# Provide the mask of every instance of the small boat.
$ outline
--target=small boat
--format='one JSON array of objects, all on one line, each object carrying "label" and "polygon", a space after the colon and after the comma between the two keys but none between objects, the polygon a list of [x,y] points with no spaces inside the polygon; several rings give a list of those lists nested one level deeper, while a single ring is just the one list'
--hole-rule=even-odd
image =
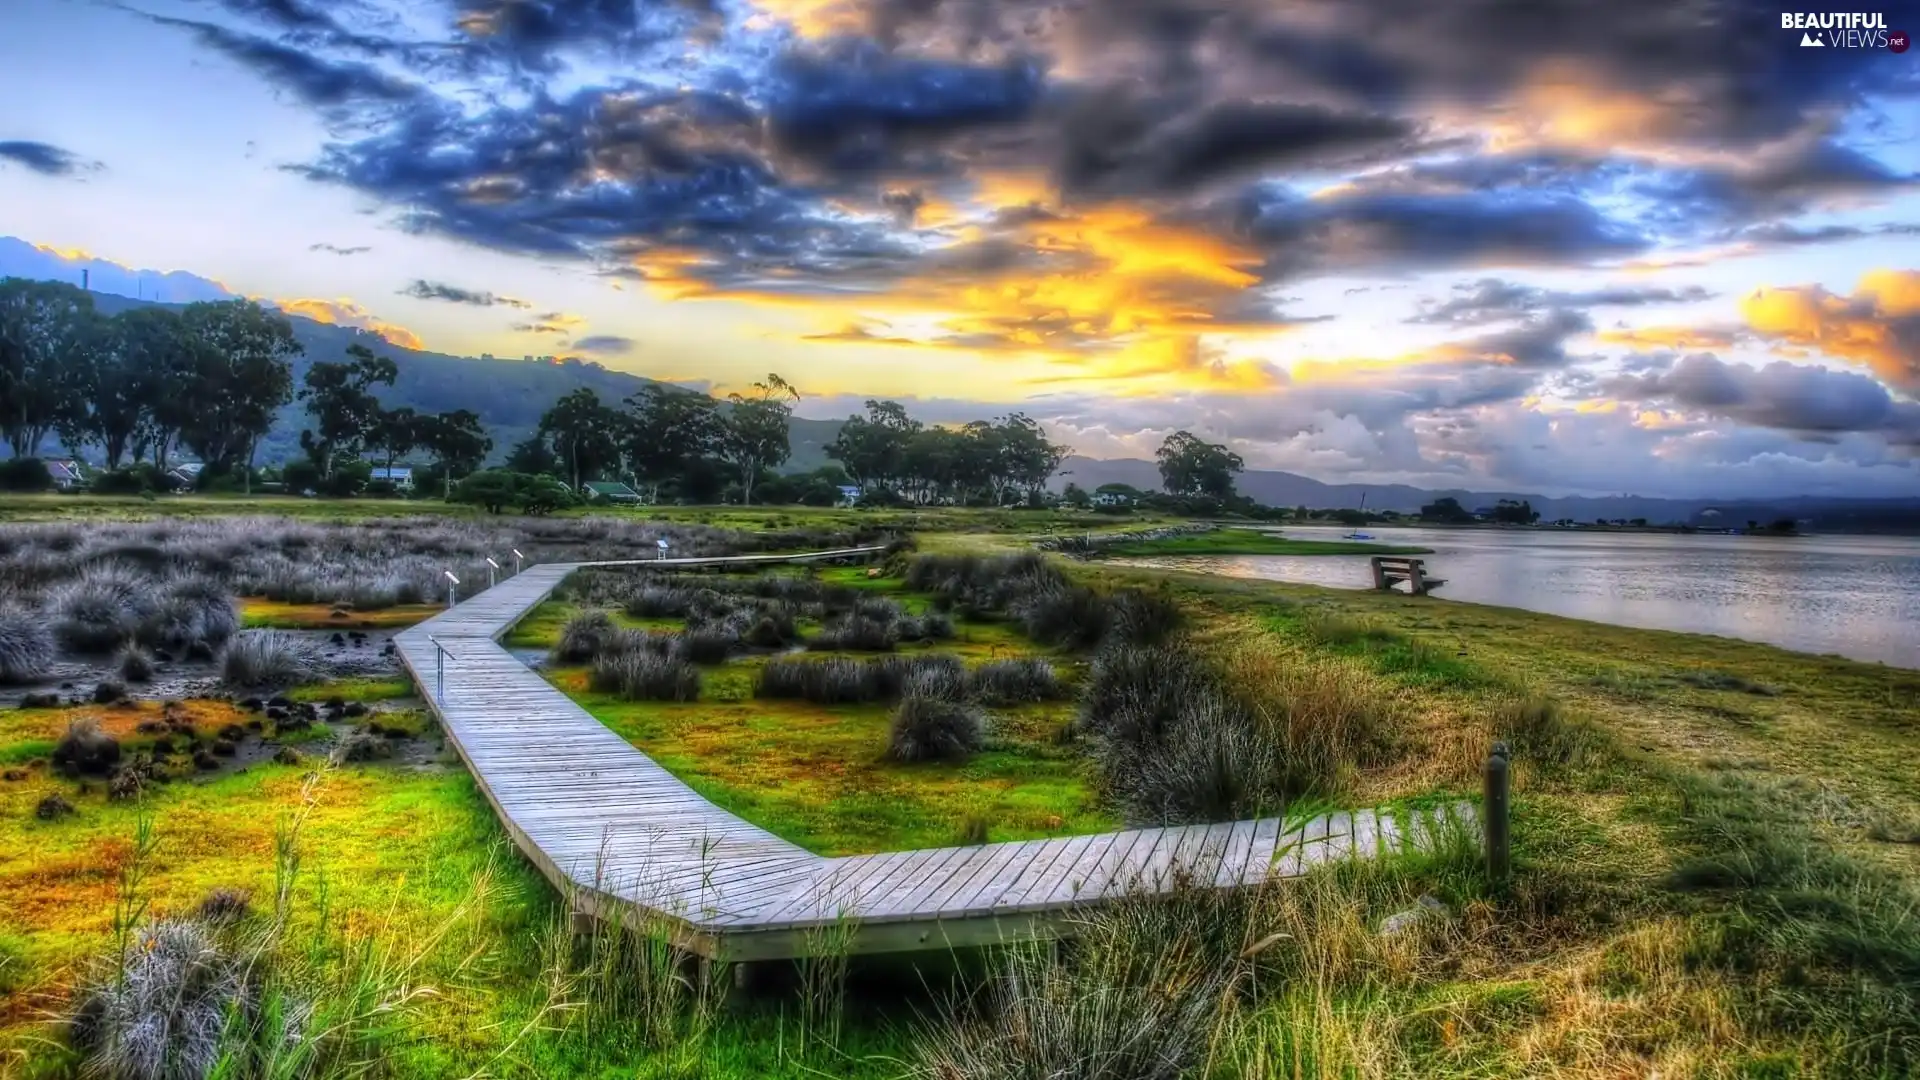
[{"label": "small boat", "polygon": [[1341,539],[1368,541],[1376,539],[1373,535],[1359,532],[1344,535]]}]

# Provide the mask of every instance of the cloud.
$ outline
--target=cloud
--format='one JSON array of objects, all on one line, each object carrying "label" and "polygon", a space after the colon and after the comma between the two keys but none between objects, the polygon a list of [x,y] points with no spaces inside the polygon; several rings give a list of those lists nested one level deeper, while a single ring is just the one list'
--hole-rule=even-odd
[{"label": "cloud", "polygon": [[349,299],[296,298],[272,300],[272,304],[288,314],[302,316],[321,323],[359,328],[375,334],[393,346],[424,352],[426,346],[419,336],[406,328],[377,318],[361,305]]},{"label": "cloud", "polygon": [[1778,346],[1808,349],[1866,366],[1889,385],[1911,394],[1920,394],[1920,271],[1876,270],[1863,276],[1851,297],[1836,296],[1817,286],[1759,289],[1741,301],[1741,313],[1754,333]]},{"label": "cloud", "polygon": [[484,291],[470,290],[443,283],[417,279],[399,291],[401,294],[424,300],[437,300],[482,307],[500,305],[524,309],[532,307],[528,301]]},{"label": "cloud", "polygon": [[308,104],[325,109],[378,103],[397,104],[418,98],[423,92],[418,85],[393,76],[368,63],[329,59],[307,50],[209,22],[148,15],[154,23],[186,30],[204,45],[250,68],[274,84],[289,91]]},{"label": "cloud", "polygon": [[1519,319],[1546,308],[1634,307],[1650,305],[1695,303],[1711,298],[1713,293],[1698,285],[1676,289],[1663,287],[1619,285],[1581,291],[1556,291],[1485,277],[1473,283],[1454,286],[1452,295],[1444,301],[1427,300],[1421,304],[1421,311],[1406,322],[1466,326]]},{"label": "cloud", "polygon": [[571,348],[584,352],[603,355],[621,355],[631,352],[635,344],[631,338],[615,335],[593,335],[580,338],[572,342]]},{"label": "cloud", "polygon": [[47,176],[66,177],[84,170],[96,170],[102,167],[97,163],[90,162],[62,148],[42,142],[23,140],[0,141],[0,160],[10,161]]},{"label": "cloud", "polygon": [[535,315],[529,321],[515,324],[511,328],[516,332],[542,334],[567,334],[586,323],[584,318],[568,313],[555,311]]},{"label": "cloud", "polygon": [[1897,401],[1879,381],[1864,375],[1778,361],[1759,367],[1725,363],[1709,352],[1686,355],[1666,371],[1611,379],[1604,384],[1605,392],[1620,399],[1637,402],[1661,402],[1762,427],[1821,437],[1843,432],[1880,433],[1894,445],[1920,448],[1920,403]]},{"label": "cloud", "polygon": [[369,246],[354,246],[344,247],[325,242],[311,244],[308,250],[316,252],[326,252],[338,255],[347,256],[369,252],[373,249]]}]

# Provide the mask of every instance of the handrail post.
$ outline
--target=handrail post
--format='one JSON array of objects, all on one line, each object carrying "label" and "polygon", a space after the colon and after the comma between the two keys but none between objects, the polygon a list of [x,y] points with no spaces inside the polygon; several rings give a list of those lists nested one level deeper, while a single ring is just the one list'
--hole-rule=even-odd
[{"label": "handrail post", "polygon": [[1510,872],[1510,768],[1508,743],[1496,740],[1484,765],[1483,820],[1487,868],[1490,881],[1496,885],[1504,884]]},{"label": "handrail post", "polygon": [[444,706],[445,702],[444,691],[445,660],[447,653],[443,645],[434,637],[430,635],[429,640],[434,646],[436,650],[436,699]]}]

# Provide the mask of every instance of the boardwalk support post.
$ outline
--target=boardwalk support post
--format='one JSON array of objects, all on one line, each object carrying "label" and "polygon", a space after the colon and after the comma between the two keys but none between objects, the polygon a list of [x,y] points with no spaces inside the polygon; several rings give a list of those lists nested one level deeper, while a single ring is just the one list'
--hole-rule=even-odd
[{"label": "boardwalk support post", "polygon": [[1487,868],[1490,880],[1496,884],[1504,883],[1510,872],[1510,772],[1509,749],[1505,741],[1495,741],[1484,768],[1483,827],[1486,846]]}]

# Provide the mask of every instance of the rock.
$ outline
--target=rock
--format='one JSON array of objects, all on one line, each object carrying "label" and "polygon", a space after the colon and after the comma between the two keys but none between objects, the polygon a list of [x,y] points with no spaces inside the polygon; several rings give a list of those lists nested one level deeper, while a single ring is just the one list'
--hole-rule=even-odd
[{"label": "rock", "polygon": [[344,646],[346,643],[346,639],[340,632],[336,631],[330,636],[329,640],[330,644],[337,646]]},{"label": "rock", "polygon": [[36,817],[45,821],[57,820],[73,814],[76,810],[71,803],[57,792],[46,795],[37,805],[35,812]]},{"label": "rock", "polygon": [[138,798],[143,788],[143,775],[140,769],[129,767],[120,769],[109,780],[107,796],[112,801],[125,801]]},{"label": "rock", "polygon": [[367,715],[368,709],[365,704],[358,702],[353,702],[347,704],[342,710],[342,715],[349,718],[358,718]]},{"label": "rock", "polygon": [[19,707],[23,709],[57,708],[61,705],[59,695],[52,693],[30,693],[22,696]]},{"label": "rock", "polygon": [[237,704],[240,709],[250,712],[260,712],[263,708],[263,702],[258,697],[249,697],[240,700]]},{"label": "rock", "polygon": [[238,744],[246,738],[247,730],[244,726],[233,723],[229,723],[221,728],[218,734],[221,740]]},{"label": "rock", "polygon": [[267,700],[266,704],[270,707],[275,707],[284,709],[292,707],[295,703],[290,699],[283,695],[277,695]]},{"label": "rock", "polygon": [[224,738],[214,740],[211,749],[213,754],[224,757],[236,756],[238,747],[235,743]]},{"label": "rock", "polygon": [[1389,938],[1402,934],[1423,922],[1446,918],[1450,914],[1444,903],[1429,894],[1423,894],[1414,906],[1388,916],[1382,922],[1378,932],[1382,938]]},{"label": "rock", "polygon": [[299,765],[303,760],[302,755],[292,747],[282,747],[274,754],[273,762],[284,765]]},{"label": "rock", "polygon": [[258,733],[264,729],[264,722],[257,718],[247,720],[244,726],[246,730]]},{"label": "rock", "polygon": [[193,762],[196,768],[202,771],[213,771],[219,769],[220,761],[205,749],[195,750],[193,757]]}]

